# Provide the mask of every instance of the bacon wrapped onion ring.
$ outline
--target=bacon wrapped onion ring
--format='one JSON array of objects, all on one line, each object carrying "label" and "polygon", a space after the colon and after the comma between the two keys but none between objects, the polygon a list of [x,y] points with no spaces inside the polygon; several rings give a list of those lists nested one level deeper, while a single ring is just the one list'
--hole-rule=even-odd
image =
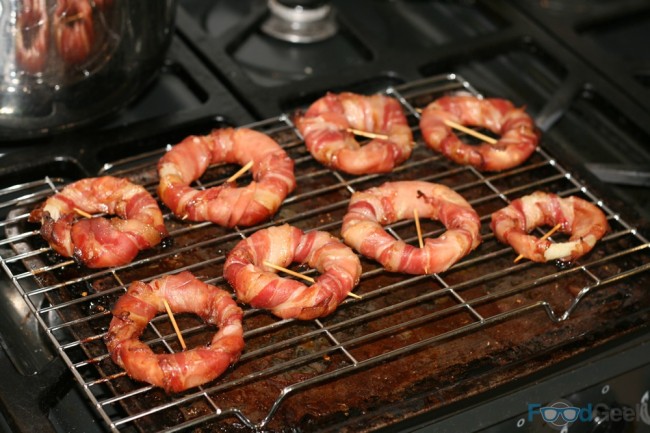
[{"label": "bacon wrapped onion ring", "polygon": [[[449,188],[443,185],[419,181],[386,182],[378,187],[354,193],[350,201],[347,214],[343,218],[341,233],[346,243],[365,256],[377,260],[386,270],[411,274],[427,274],[443,272],[479,245],[481,241],[479,233],[480,221],[476,212],[464,198]],[[424,248],[417,248],[394,238],[384,230],[383,225],[390,224],[403,219],[412,219],[416,208],[420,217],[438,219],[448,230],[436,239],[424,238]]]},{"label": "bacon wrapped onion ring", "polygon": [[[158,191],[162,200],[178,217],[192,221],[210,221],[222,226],[231,227],[236,225],[251,226],[268,219],[275,214],[286,196],[295,189],[294,163],[285,152],[273,139],[262,133],[246,128],[237,129],[226,128],[215,130],[204,136],[190,136],[175,146],[160,159],[158,169],[160,180]],[[252,170],[254,181],[245,187],[237,188],[230,182],[204,190],[197,190],[188,185],[201,177],[210,164],[222,162],[244,165],[253,160]]]},{"label": "bacon wrapped onion ring", "polygon": [[[155,386],[162,387],[168,392],[179,392],[208,382],[218,377],[233,363],[238,360],[244,345],[242,322],[243,313],[228,292],[198,280],[190,273],[186,271],[175,275],[166,276],[147,283],[137,281],[132,283],[125,294],[119,298],[112,311],[113,316],[108,331],[104,339],[113,361],[126,370],[127,374],[135,380],[147,382]],[[165,311],[164,300],[175,313],[195,313],[206,322],[219,328],[208,346],[200,347],[177,353],[155,354],[149,346],[139,341],[139,337],[156,314]]]},{"label": "bacon wrapped onion ring", "polygon": [[57,0],[57,7],[55,11],[54,20],[55,36],[56,46],[60,56],[68,65],[75,65],[83,63],[90,55],[95,37],[92,6],[88,0]]},{"label": "bacon wrapped onion ring", "polygon": [[[423,110],[420,120],[420,126],[424,140],[431,149],[441,153],[456,163],[463,165],[470,165],[480,170],[489,171],[501,171],[520,165],[533,153],[537,146],[539,135],[530,116],[521,108],[515,108],[511,102],[504,99],[482,99],[467,95],[445,96],[431,103]],[[484,142],[476,146],[464,143],[459,138],[445,122],[447,120],[464,125],[483,127],[501,136],[495,145]]]},{"label": "bacon wrapped onion ring", "polygon": [[[352,174],[387,173],[410,157],[413,147],[412,133],[400,104],[396,99],[382,95],[365,96],[346,92],[340,94],[329,93],[312,104],[304,114],[296,117],[295,123],[304,138],[306,147],[316,160],[337,170]],[[376,138],[361,147],[350,128],[376,134],[387,135],[388,139]]]},{"label": "bacon wrapped onion ring", "polygon": [[[510,205],[492,214],[491,227],[497,239],[502,242],[510,245],[518,253],[535,262],[544,262],[557,259],[566,262],[571,262],[589,252],[609,229],[605,214],[596,206],[578,197],[572,196],[565,198],[561,198],[554,194],[538,191],[512,201]],[[529,234],[534,228],[541,226],[553,226],[561,224],[559,231],[571,235],[567,242],[554,243],[546,239],[542,240]]]},{"label": "bacon wrapped onion ring", "polygon": [[[154,198],[141,186],[124,179],[108,176],[103,177],[83,179],[66,186],[62,191],[47,199],[41,206],[30,213],[29,221],[42,223],[40,233],[55,251],[66,257],[73,257],[91,269],[122,265],[131,262],[139,251],[157,245],[167,234],[160,208]],[[82,214],[105,213],[119,216],[109,220],[105,218],[80,218]]]},{"label": "bacon wrapped onion ring", "polygon": [[45,68],[47,57],[49,34],[49,18],[47,13],[45,0],[24,0],[21,11],[17,14],[16,23],[16,59],[18,64],[27,72],[31,74],[36,74],[42,72]]},{"label": "bacon wrapped onion ring", "polygon": [[[224,277],[236,291],[238,299],[256,308],[270,309],[277,317],[286,318],[311,319],[331,314],[353,288],[358,284],[361,272],[361,267],[359,259],[350,248],[326,232],[316,230],[305,234],[298,228],[286,224],[281,226],[260,230],[241,242],[229,253],[224,268]],[[273,269],[265,266],[264,262],[287,268],[294,261],[317,269],[321,274],[313,285],[307,286],[299,281],[279,277]]]}]

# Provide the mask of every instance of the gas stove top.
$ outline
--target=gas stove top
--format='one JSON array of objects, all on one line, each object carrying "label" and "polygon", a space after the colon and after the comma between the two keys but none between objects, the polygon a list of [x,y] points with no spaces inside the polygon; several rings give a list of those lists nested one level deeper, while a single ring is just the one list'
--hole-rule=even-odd
[{"label": "gas stove top", "polygon": [[[648,148],[643,144],[648,131],[648,61],[643,45],[649,33],[647,5],[643,1],[599,2],[525,1],[512,7],[504,2],[432,2],[384,1],[332,2],[332,9],[338,23],[338,33],[324,41],[303,44],[287,42],[268,35],[261,29],[269,16],[265,0],[246,2],[225,0],[213,3],[197,0],[181,1],[177,19],[178,33],[159,79],[129,109],[88,128],[31,142],[3,143],[2,172],[12,176],[26,166],[45,165],[56,173],[70,169],[90,176],[103,163],[101,152],[113,153],[121,142],[176,130],[179,136],[209,126],[212,119],[238,125],[287,113],[312,101],[327,91],[347,90],[367,93],[428,76],[452,71],[479,85],[483,94],[507,98],[528,108],[543,131],[562,121],[563,116],[589,116],[594,123],[585,134],[573,138],[568,130],[558,145],[579,168],[609,183],[616,195],[626,198],[643,216],[649,216],[647,185]],[[35,149],[44,156],[37,162],[24,157]],[[58,167],[62,158],[69,164]]]},{"label": "gas stove top", "polygon": [[[610,218],[624,222],[613,237],[637,235],[642,264],[648,253],[644,241],[650,221],[650,191],[643,182],[650,163],[650,143],[648,60],[642,45],[650,36],[650,6],[644,1],[525,1],[514,4],[503,1],[332,1],[330,5],[337,32],[316,42],[295,43],[268,34],[269,10],[266,1],[208,0],[181,0],[177,16],[177,32],[159,78],[127,109],[89,127],[30,141],[1,143],[0,178],[4,230],[13,223],[7,217],[17,205],[43,198],[49,188],[83,177],[115,173],[135,176],[145,181],[150,165],[166,148],[188,135],[204,133],[219,126],[249,126],[281,136],[292,150],[294,139],[287,139],[287,118],[328,91],[395,92],[410,101],[471,84],[470,90],[492,97],[502,97],[528,109],[541,131],[544,151],[531,163],[545,172],[533,182],[512,174],[480,180],[505,192],[557,181],[546,169],[559,161],[561,181],[572,184],[564,190],[592,194],[612,208]],[[0,304],[13,305],[0,322],[0,336],[4,351],[0,361],[7,371],[19,371],[0,385],[0,396],[10,428],[29,431],[28,413],[38,413],[36,424],[44,431],[105,431],[108,427],[79,390],[76,364],[72,371],[58,357],[67,345],[52,350],[50,340],[16,291],[16,281],[9,281]],[[643,318],[648,316],[648,298],[641,297],[631,321],[612,320],[606,334],[583,330],[585,337],[556,342],[531,357],[539,369],[521,370],[508,386],[501,374],[511,366],[507,361],[491,375],[500,392],[491,392],[488,379],[468,381],[483,391],[463,390],[472,398],[460,399],[446,390],[430,393],[424,380],[419,391],[429,403],[414,398],[407,403],[422,405],[418,410],[404,406],[397,413],[411,413],[410,421],[392,413],[390,421],[369,413],[353,413],[357,427],[365,422],[373,429],[399,421],[404,429],[431,422],[425,414],[434,408],[440,413],[469,410],[479,399],[487,409],[486,399],[502,398],[522,382],[539,397],[561,397],[597,384],[563,375],[564,387],[542,372],[599,358],[602,365],[616,365],[609,371],[623,374],[642,366],[647,345],[633,344],[626,349],[636,360],[634,365],[592,352],[612,347],[615,353],[632,336],[647,340]],[[24,275],[13,267],[22,264],[9,251],[14,241],[0,240],[3,262],[13,275]],[[55,310],[37,305],[37,315],[45,315],[53,328],[61,326]],[[311,205],[299,193],[288,206],[298,215]],[[352,179],[341,177],[334,182],[354,189],[374,179]],[[302,180],[327,192],[339,186],[322,186],[319,174],[311,174]],[[419,284],[409,279],[387,285],[408,292]],[[485,414],[482,422],[468,428],[475,430],[504,420]],[[462,289],[462,305],[471,311],[473,289]],[[119,420],[118,430],[148,429]],[[534,388],[529,381],[544,376],[547,388]],[[326,428],[343,428],[343,419],[333,418]],[[519,402],[506,412],[514,416],[526,407]],[[307,431],[319,422],[306,419],[300,429]],[[451,171],[450,178],[465,185],[462,175]],[[230,415],[239,420],[256,418],[247,413]],[[333,206],[331,227],[336,231],[337,211]],[[542,361],[554,351],[560,353],[555,361]],[[295,147],[296,159],[303,164],[306,157]],[[29,293],[32,289],[19,278],[18,286]],[[25,394],[13,399],[14,389],[26,389]],[[448,292],[438,300],[440,307],[448,300]],[[82,281],[94,282],[97,278],[81,275]],[[641,264],[639,282],[646,277]],[[419,170],[421,160],[410,169]]]}]

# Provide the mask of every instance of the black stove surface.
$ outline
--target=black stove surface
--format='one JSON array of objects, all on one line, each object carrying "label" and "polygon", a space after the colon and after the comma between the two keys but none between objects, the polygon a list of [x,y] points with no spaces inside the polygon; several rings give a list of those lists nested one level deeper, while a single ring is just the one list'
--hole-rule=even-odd
[{"label": "black stove surface", "polygon": [[633,99],[647,111],[650,111],[650,52],[646,43],[650,37],[650,4],[646,1],[614,1],[610,0],[590,1],[529,1],[517,2],[524,12],[553,34],[560,40],[573,49],[575,53],[612,80],[619,90]]},{"label": "black stove surface", "polygon": [[[272,38],[260,30],[269,13],[264,0],[181,0],[177,17],[177,32],[160,76],[131,106],[95,125],[38,140],[0,143],[0,188],[51,176],[72,180],[100,173],[112,161],[174,144],[187,135],[203,133],[218,125],[243,125],[300,109],[326,92],[345,90],[367,93],[441,73],[455,72],[474,84],[483,95],[510,99],[517,105],[525,105],[544,135],[545,145],[575,172],[619,207],[627,219],[646,231],[650,222],[650,189],[639,181],[650,169],[650,51],[644,46],[650,38],[650,4],[646,1],[471,1],[341,0],[332,2],[340,30],[335,37],[312,44],[294,44]],[[0,320],[0,365],[13,376],[0,384],[0,397],[9,428],[27,431],[31,426],[46,431],[105,431],[91,409],[69,416],[73,408],[84,404],[71,376],[52,351],[26,356],[37,348],[21,343],[24,324]],[[10,398],[16,388],[31,390],[22,398]],[[622,178],[611,175],[614,168],[623,173]],[[27,423],[30,413],[41,414]]]},{"label": "black stove surface", "polygon": [[[647,176],[650,153],[647,147],[649,102],[647,49],[643,45],[650,35],[650,8],[646,1],[524,1],[512,6],[507,2],[379,1],[332,2],[341,31],[328,40],[310,44],[292,44],[264,34],[260,27],[268,17],[266,2],[182,0],[178,15],[178,33],[159,79],[134,104],[112,117],[84,129],[30,142],[2,143],[0,176],[9,177],[4,184],[19,182],[25,169],[42,168],[55,175],[71,172],[73,178],[98,172],[107,154],[132,153],[138,137],[143,151],[161,141],[150,137],[167,135],[168,143],[195,131],[209,129],[213,121],[239,125],[285,113],[305,105],[327,91],[348,90],[368,93],[426,76],[455,71],[480,87],[479,91],[489,96],[505,97],[529,109],[542,130],[552,127],[566,112],[579,117],[585,109],[592,110],[593,135],[572,137],[569,130],[558,145],[580,169],[609,183],[615,194],[629,200],[644,217],[650,216]],[[36,161],[25,157],[35,150],[42,156]]]}]

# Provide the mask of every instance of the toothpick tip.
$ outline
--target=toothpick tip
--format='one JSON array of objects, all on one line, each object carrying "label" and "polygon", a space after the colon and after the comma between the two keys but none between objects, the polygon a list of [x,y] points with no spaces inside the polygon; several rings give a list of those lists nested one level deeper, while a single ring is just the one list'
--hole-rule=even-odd
[{"label": "toothpick tip", "polygon": [[74,212],[81,216],[85,217],[86,218],[93,218],[93,215],[76,207],[72,209],[74,210]]}]

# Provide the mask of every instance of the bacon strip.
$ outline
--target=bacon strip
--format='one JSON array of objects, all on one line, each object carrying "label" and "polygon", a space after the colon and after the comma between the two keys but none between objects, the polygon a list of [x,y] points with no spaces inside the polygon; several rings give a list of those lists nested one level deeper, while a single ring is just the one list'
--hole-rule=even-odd
[{"label": "bacon strip", "polygon": [[[381,173],[389,172],[410,157],[413,147],[413,140],[411,131],[399,102],[393,98],[382,95],[366,96],[345,92],[340,94],[329,93],[312,104],[303,116],[296,116],[295,123],[303,136],[307,148],[316,160],[335,169],[352,174]],[[388,136],[387,139],[377,138],[362,146],[357,142],[349,128],[356,129]]]},{"label": "bacon strip", "polygon": [[[544,262],[558,259],[565,262],[571,262],[589,252],[609,229],[605,214],[596,206],[578,197],[572,196],[563,199],[554,194],[537,191],[531,194],[512,201],[510,205],[492,214],[491,228],[499,241],[511,245],[516,252],[535,262]],[[545,226],[553,226],[561,224],[559,231],[571,235],[567,242],[558,242],[554,243],[547,239],[541,240],[537,237],[528,234],[536,227]]]},{"label": "bacon strip", "polygon": [[[281,226],[260,230],[241,242],[229,253],[224,268],[224,277],[236,291],[238,299],[256,308],[270,309],[277,317],[286,318],[311,319],[331,314],[342,301],[358,283],[362,271],[359,259],[350,248],[326,232],[318,231],[304,233],[299,229],[286,224]],[[305,264],[318,270],[321,274],[313,285],[307,286],[299,281],[279,277],[272,268],[263,265],[264,261],[286,268],[293,262]]]},{"label": "bacon strip", "polygon": [[[217,287],[202,282],[186,271],[175,275],[166,276],[148,283],[137,281],[132,283],[124,295],[118,299],[112,311],[113,316],[108,332],[104,338],[113,361],[126,370],[127,374],[134,379],[164,388],[168,392],[179,392],[208,382],[218,377],[233,363],[238,360],[244,346],[242,322],[243,312],[232,299],[229,293]],[[219,328],[209,345],[177,353],[163,354],[154,354],[151,348],[138,339],[149,322],[159,313],[165,311],[163,300],[167,301],[174,313],[195,313],[208,323]]]},{"label": "bacon strip", "polygon": [[[122,265],[131,262],[139,251],[157,245],[167,234],[161,211],[156,201],[142,186],[134,184],[125,179],[106,176],[102,177],[82,179],[67,186],[60,192],[47,199],[43,205],[30,213],[29,221],[42,223],[40,233],[54,250],[66,257],[73,257],[90,268],[99,268]],[[119,216],[110,220],[103,218],[81,219],[75,208],[89,214],[98,213],[105,213]]]},{"label": "bacon strip", "polygon": [[[343,219],[341,233],[346,243],[365,256],[377,260],[386,270],[411,274],[430,274],[444,271],[474,249],[480,244],[480,220],[473,208],[457,193],[445,186],[421,181],[386,182],[388,183],[368,190],[354,193],[350,201],[347,212]],[[424,248],[418,248],[397,240],[386,232],[382,226],[401,220],[413,218],[413,209],[417,209],[420,217],[440,220],[448,230],[436,239],[424,238]]]},{"label": "bacon strip", "polygon": [[[158,166],[160,181],[158,191],[163,202],[180,218],[195,221],[210,221],[225,227],[242,226],[251,226],[268,219],[275,214],[286,196],[295,189],[294,163],[277,143],[265,134],[245,128],[237,129],[226,128],[215,130],[204,136],[190,136],[175,146],[160,159]],[[244,188],[236,188],[231,184],[227,183],[204,190],[193,189],[190,184],[201,177],[210,164],[222,162],[227,163],[237,163],[243,166],[253,160],[252,170],[254,181]]]},{"label": "bacon strip", "polygon": [[[460,95],[442,97],[428,105],[423,111],[420,120],[420,126],[424,140],[431,149],[441,153],[458,164],[475,166],[478,170],[491,171],[499,171],[508,169],[519,165],[529,158],[537,147],[539,135],[530,116],[523,109],[515,108],[511,102],[503,99],[480,99],[473,96]],[[462,142],[449,126],[444,123],[449,120],[464,125],[483,127],[501,136],[496,144],[482,143],[478,145],[472,145]]]}]

